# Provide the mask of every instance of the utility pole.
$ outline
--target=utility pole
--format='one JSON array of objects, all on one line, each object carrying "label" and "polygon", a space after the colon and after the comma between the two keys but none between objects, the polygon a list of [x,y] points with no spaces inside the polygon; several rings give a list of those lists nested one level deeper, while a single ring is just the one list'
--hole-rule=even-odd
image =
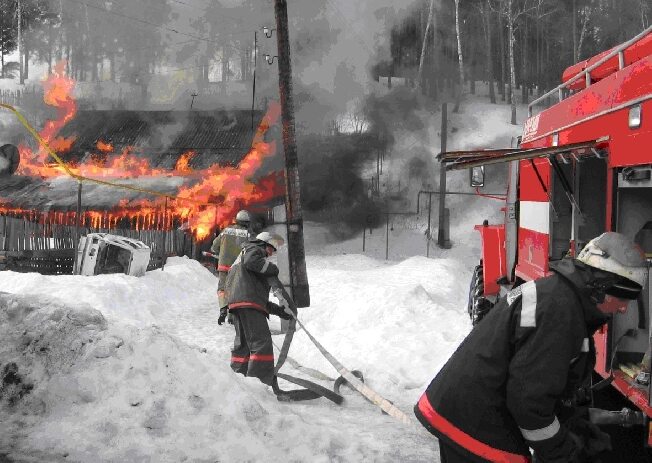
[{"label": "utility pole", "polygon": [[295,129],[291,74],[290,48],[288,27],[287,0],[274,0],[276,22],[278,51],[279,89],[280,94],[283,141],[285,154],[286,199],[285,201],[288,244],[290,282],[293,292],[292,297],[298,307],[306,307],[310,305],[309,289],[305,261],[305,254],[303,236],[303,227],[297,150],[295,136]]},{"label": "utility pole", "polygon": [[[445,207],[446,187],[446,167],[443,162],[440,165],[439,210],[438,246],[445,249],[451,249],[451,244],[449,238],[449,218]],[[442,103],[441,140],[441,151],[442,153],[446,152],[447,146],[447,103]]]},{"label": "utility pole", "polygon": [[254,115],[255,105],[256,83],[256,78],[257,56],[257,31],[254,31],[254,56],[253,79],[252,97],[251,118],[251,126],[252,132],[254,129]]},{"label": "utility pole", "polygon": [[17,49],[19,61],[19,82],[22,86],[24,83],[24,77],[23,54],[24,53],[23,46],[23,41],[22,37],[23,33],[22,28],[22,0],[17,0],[17,7],[16,11],[17,21]]}]

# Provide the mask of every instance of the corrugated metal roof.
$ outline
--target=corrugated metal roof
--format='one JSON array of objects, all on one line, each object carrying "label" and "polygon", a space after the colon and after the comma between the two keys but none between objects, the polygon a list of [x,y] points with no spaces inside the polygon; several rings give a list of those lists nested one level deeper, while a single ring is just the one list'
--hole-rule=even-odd
[{"label": "corrugated metal roof", "polygon": [[[44,179],[14,175],[0,177],[0,204],[13,208],[44,211],[55,210],[59,211],[76,210],[77,204],[78,182],[72,178],[64,177],[53,179]],[[92,210],[108,210],[114,208],[121,200],[134,201],[143,199],[150,200],[156,199],[155,196],[131,190],[121,189],[85,181],[82,187],[82,208]],[[192,181],[179,177],[163,177],[159,178],[120,179],[119,183],[153,190],[172,195],[176,194],[181,185],[186,185]]]},{"label": "corrugated metal roof", "polygon": [[[104,111],[79,111],[75,119],[65,126],[61,132],[62,136],[77,135],[77,148],[94,148],[97,141],[101,140],[119,145],[134,145],[156,149],[166,148],[173,149],[248,149],[253,135],[251,123],[251,112],[242,110],[236,111],[139,111],[108,110]],[[262,117],[262,111],[255,111],[254,122],[256,126]]]},{"label": "corrugated metal roof", "polygon": [[[119,155],[125,147],[132,147],[133,156],[148,159],[150,167],[172,170],[183,153],[193,149],[196,153],[188,164],[194,170],[204,169],[216,164],[222,166],[237,166],[250,149],[255,131],[252,127],[251,111],[242,110],[224,111],[167,111],[83,110],[59,132],[59,136],[76,138],[71,150],[59,155],[66,161],[83,161],[101,152],[97,147],[97,141],[112,144],[113,150],[109,155]],[[12,175],[0,177],[0,202],[13,207],[44,210],[74,210],[77,200],[77,182],[70,179],[42,179]],[[150,195],[98,185],[86,182],[82,191],[82,204],[99,210],[113,207],[121,200],[153,199]],[[176,178],[125,180],[120,183],[137,183],[142,187],[171,194],[175,193],[180,185],[194,180]],[[254,128],[259,125],[263,116],[263,111],[254,111]]]},{"label": "corrugated metal roof", "polygon": [[[255,131],[263,116],[263,111],[254,111],[254,124],[252,129],[251,111],[242,110],[220,111],[163,111],[87,110],[78,112],[75,118],[60,131],[59,135],[65,137],[76,137],[72,149],[63,155],[63,159],[79,161],[92,153],[98,153],[97,142],[101,141],[113,145],[113,153],[119,154],[125,147],[132,147],[136,155],[148,158],[152,166],[173,166],[180,155],[190,149],[202,154],[194,160],[202,165],[189,164],[195,169],[217,163],[227,165],[237,164],[250,149]],[[213,162],[206,159],[214,156]]]}]

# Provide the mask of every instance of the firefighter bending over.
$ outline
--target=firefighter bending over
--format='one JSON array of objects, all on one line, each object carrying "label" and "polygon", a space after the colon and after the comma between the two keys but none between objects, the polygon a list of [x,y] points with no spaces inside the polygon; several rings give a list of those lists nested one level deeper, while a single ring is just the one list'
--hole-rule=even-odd
[{"label": "firefighter bending over", "polygon": [[250,221],[250,215],[248,211],[244,210],[240,210],[236,215],[234,224],[222,230],[214,240],[210,249],[212,253],[218,257],[217,267],[218,273],[218,299],[220,311],[220,315],[218,319],[218,324],[222,326],[227,316],[227,301],[224,293],[227,274],[231,266],[241,251],[241,247],[250,237],[249,229]]},{"label": "firefighter bending over", "polygon": [[[231,368],[238,373],[259,378],[265,384],[272,385],[274,377],[274,359],[272,339],[267,322],[270,313],[285,319],[291,318],[282,308],[268,300],[270,289],[268,277],[277,276],[279,272],[278,266],[268,260],[284,243],[283,237],[269,232],[262,232],[244,245],[241,252],[229,270],[226,282],[226,292],[229,312],[233,315],[235,330],[235,338],[231,361]],[[280,301],[285,305],[287,301]]]},{"label": "firefighter bending over", "polygon": [[589,381],[595,362],[595,351],[592,335],[613,313],[626,311],[628,301],[635,300],[647,281],[647,263],[641,249],[622,234],[608,232],[590,241],[576,259],[566,258],[552,265],[553,275],[526,283],[508,292],[471,332],[433,380],[415,407],[415,414],[423,426],[438,437],[442,463],[469,462],[530,462],[530,447],[534,450],[537,463],[596,461],[595,456],[610,447],[609,436],[580,416],[576,391]]}]

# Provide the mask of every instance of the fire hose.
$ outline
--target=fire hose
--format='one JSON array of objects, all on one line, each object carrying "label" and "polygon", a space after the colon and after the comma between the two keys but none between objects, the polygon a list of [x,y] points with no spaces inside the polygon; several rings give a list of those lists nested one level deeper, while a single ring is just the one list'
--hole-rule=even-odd
[{"label": "fire hose", "polygon": [[[275,375],[273,379],[272,388],[279,401],[290,402],[317,399],[315,398],[323,397],[339,405],[344,400],[338,389],[339,385],[336,380],[336,388],[332,391],[316,383],[279,372],[286,360],[296,327],[296,318],[290,318],[288,327],[274,370]],[[292,299],[286,291],[278,277],[269,277],[268,282],[280,299],[286,301],[291,308],[289,311],[297,312],[297,308]],[[292,383],[303,387],[304,389],[286,391],[281,389],[278,383],[278,377]],[[218,260],[219,256],[205,250],[202,255]]]},{"label": "fire hose", "polygon": [[[356,371],[352,371],[346,368],[331,354],[326,350],[306,328],[304,324],[297,318],[297,309],[280,282],[276,276],[270,281],[278,297],[282,297],[288,303],[284,310],[288,314],[292,317],[292,321],[300,326],[314,345],[336,370],[341,375],[336,382],[336,388],[345,381],[360,393],[365,398],[389,415],[403,423],[411,425],[413,422],[407,415],[378,393],[370,388],[363,382],[361,373]],[[278,377],[286,379],[287,375],[279,374],[278,370],[287,356],[287,349],[282,349],[276,369]],[[293,333],[294,327],[288,333]],[[286,334],[286,342],[289,337]],[[289,348],[289,341],[286,347]]]},{"label": "fire hose", "polygon": [[[356,370],[350,370],[345,367],[329,352],[317,340],[306,328],[297,316],[297,308],[293,300],[288,294],[279,278],[277,276],[268,278],[268,282],[273,289],[273,293],[280,300],[284,300],[287,304],[284,310],[291,317],[286,335],[275,366],[275,377],[272,387],[279,401],[309,400],[322,396],[338,404],[342,403],[344,399],[339,393],[339,389],[342,384],[348,384],[356,390],[366,399],[378,407],[385,413],[405,424],[412,425],[414,422],[406,414],[364,383],[364,379],[362,373]],[[336,370],[341,376],[335,380],[334,391],[310,381],[278,372],[288,358],[288,352],[297,324],[302,328],[310,340],[320,352]],[[277,378],[283,379],[294,384],[304,387],[306,389],[291,391],[282,391],[278,385]],[[217,258],[215,254],[203,251],[202,255]]]}]

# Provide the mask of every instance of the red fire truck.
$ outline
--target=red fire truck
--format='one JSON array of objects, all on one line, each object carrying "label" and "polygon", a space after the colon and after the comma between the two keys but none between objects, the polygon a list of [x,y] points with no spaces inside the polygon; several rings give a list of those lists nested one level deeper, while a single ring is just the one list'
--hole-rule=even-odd
[{"label": "red fire truck", "polygon": [[[589,240],[606,231],[617,231],[635,239],[652,262],[652,27],[625,43],[565,69],[561,85],[531,103],[518,148],[449,152],[440,154],[440,158],[448,170],[481,169],[490,164],[509,162],[508,186],[504,223],[492,226],[486,222],[476,227],[482,238],[482,259],[474,275],[469,298],[469,313],[474,323],[478,322],[498,297],[519,283],[549,275],[549,263],[568,255],[575,256]],[[649,284],[640,301],[633,301],[626,314],[616,316],[596,334],[597,372],[630,402],[629,409],[612,414],[613,422],[645,424],[646,446],[652,446],[652,412],[649,375],[650,357],[651,298]],[[548,108],[536,113],[552,97],[556,102]]]}]

